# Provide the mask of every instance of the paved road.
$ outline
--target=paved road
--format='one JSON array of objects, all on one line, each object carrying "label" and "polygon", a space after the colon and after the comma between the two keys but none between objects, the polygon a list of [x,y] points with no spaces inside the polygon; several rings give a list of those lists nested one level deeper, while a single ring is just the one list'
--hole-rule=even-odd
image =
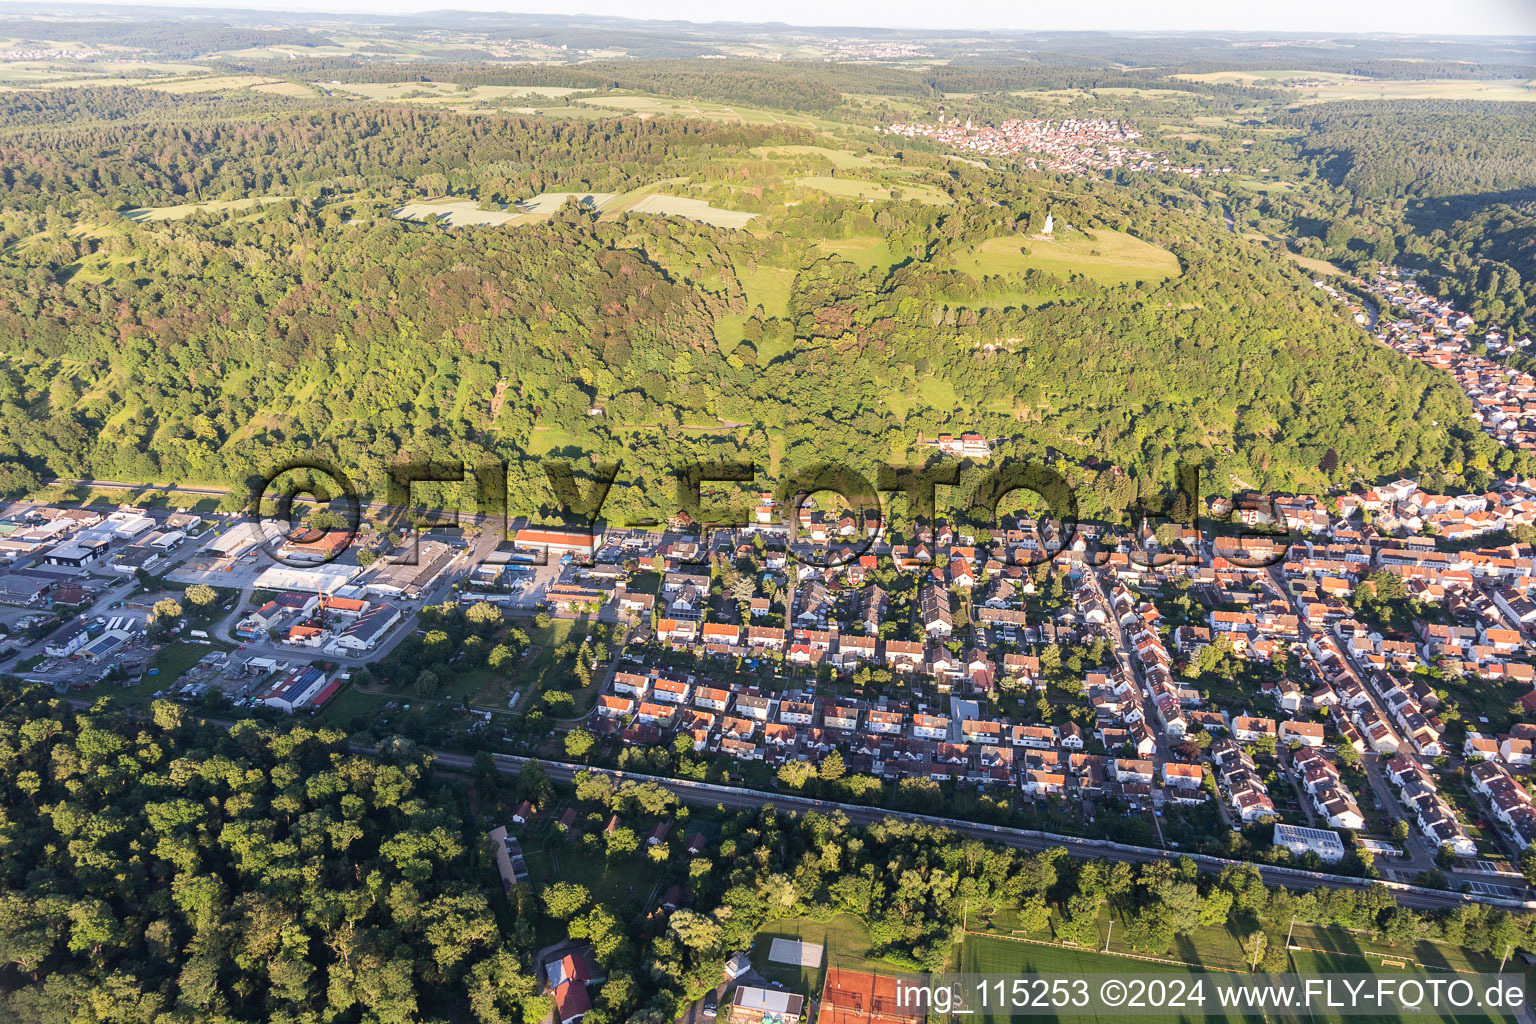
[{"label": "paved road", "polygon": [[[0,664],[8,665],[11,669],[32,657],[43,653],[47,642],[55,635],[75,624],[99,616],[110,618],[114,615],[133,614],[127,609],[114,609],[115,604],[125,601],[141,588],[136,577],[129,576],[113,581],[103,573],[92,574],[88,573],[75,577],[61,574],[60,580],[94,584],[105,579],[107,585],[89,607],[75,617],[50,629],[37,639],[23,646],[12,656],[0,659]],[[201,547],[201,538],[183,541],[180,547],[160,569],[161,573],[169,573],[189,559]],[[27,609],[35,612],[47,609]]]},{"label": "paved road", "polygon": [[[928,815],[906,813],[745,789],[541,760],[551,779],[568,782],[583,769],[615,778],[652,782],[676,794],[682,802],[747,810],[769,804],[796,810],[842,811],[854,824],[871,824],[892,817],[938,825],[967,836],[1029,851],[1063,848],[1070,856],[1083,859],[1108,859],[1137,864],[1180,856],[1168,851],[1036,831],[981,824]],[[1283,885],[1295,891],[1322,888],[1364,889],[1374,881],[1188,853],[1202,867],[1215,871],[1230,865],[1255,867],[1268,885]],[[1418,909],[1437,909],[1478,902],[1520,909],[1536,909],[1536,901],[1522,901],[1421,888],[1396,882],[1384,882],[1401,905]],[[436,751],[436,761],[448,769],[471,770],[474,756]],[[515,775],[529,758],[495,754],[499,771]]]},{"label": "paved road", "polygon": [[[1401,817],[1407,820],[1401,805],[1382,772],[1381,757],[1369,751],[1362,759],[1361,766],[1375,795],[1376,801],[1388,817]],[[1413,841],[1401,844],[1405,856],[1394,865],[1383,865],[1383,873],[1402,872],[1410,876],[1436,867],[1434,857],[1426,848],[1427,838],[1413,825]],[[1366,698],[1382,721],[1393,721],[1375,694],[1368,670],[1360,663],[1347,643],[1338,643],[1339,649],[1359,678]],[[1281,564],[1268,566],[1268,576],[1288,602],[1292,612],[1298,618],[1298,629],[1304,644],[1316,632],[1308,626],[1294,595],[1289,588]]]},{"label": "paved road", "polygon": [[[1365,889],[1378,882],[1371,880],[1194,854],[1178,854],[1163,850],[1043,832],[969,822],[930,815],[907,813],[766,792],[539,759],[547,774],[556,781],[569,782],[583,770],[615,779],[651,782],[671,792],[685,803],[708,806],[717,804],[734,809],[750,809],[770,804],[798,811],[843,812],[852,823],[866,825],[892,818],[923,822],[948,829],[967,836],[1029,851],[1061,848],[1070,856],[1082,859],[1104,859],[1139,864],[1186,855],[1206,870],[1217,871],[1228,866],[1253,866],[1266,883],[1303,891],[1324,888]],[[1514,909],[1536,910],[1536,900],[1523,901],[1487,895],[1455,893],[1388,881],[1382,882],[1402,906],[1418,909],[1441,909],[1479,902]],[[432,749],[434,760],[448,770],[473,771],[474,755]],[[516,776],[530,758],[493,752],[498,772]],[[202,718],[204,722],[228,729],[237,723],[233,720]],[[87,710],[94,702],[66,697],[67,703]],[[374,748],[353,743],[353,752],[373,756]]]}]

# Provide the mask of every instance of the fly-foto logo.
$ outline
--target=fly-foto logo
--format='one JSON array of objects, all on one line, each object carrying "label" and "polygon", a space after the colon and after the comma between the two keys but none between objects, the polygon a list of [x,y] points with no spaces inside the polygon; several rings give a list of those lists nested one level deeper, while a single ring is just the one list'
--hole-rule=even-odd
[{"label": "fly-foto logo", "polygon": [[[408,542],[396,561],[413,562],[420,532],[465,525],[463,508],[420,508],[422,484],[457,485],[465,499],[472,495],[474,524],[498,532],[501,540],[525,550],[525,564],[546,564],[550,547],[581,553],[593,553],[606,528],[653,528],[655,519],[609,521],[603,511],[623,469],[620,461],[597,463],[582,474],[567,460],[545,460],[541,466],[555,499],[554,526],[513,531],[508,504],[508,465],[491,461],[472,466],[456,460],[403,461],[384,467],[384,499],[367,501],[347,472],[321,459],[302,459],[275,466],[251,486],[246,508],[261,529],[262,549],[278,563],[308,567],[333,561],[347,552],[361,530],[365,509],[404,521],[400,534]],[[886,539],[887,513],[883,495],[902,495],[910,521],[932,523],[940,516],[939,487],[961,488],[961,467],[954,462],[929,465],[878,465],[871,477],[853,467],[828,462],[796,470],[760,491],[776,514],[771,524],[741,514],[731,502],[706,496],[706,484],[751,488],[759,484],[758,468],[748,461],[688,462],[675,468],[672,491],[674,517],[696,525],[705,537],[697,559],[704,560],[710,533],[768,526],[783,530],[802,564],[831,568],[851,563],[874,550]],[[1077,491],[1053,465],[1016,461],[973,471],[962,490],[963,504],[943,512],[971,531],[997,532],[1005,503],[1035,508],[1039,544],[1003,547],[1003,561],[1030,567],[1074,551],[1088,564],[1105,565],[1110,553],[1082,536]],[[1139,536],[1164,524],[1199,528],[1200,483],[1198,467],[1179,467],[1175,506],[1184,510],[1178,519],[1145,502],[1130,510],[1133,528]],[[1249,528],[1234,533],[1224,560],[1241,567],[1262,568],[1284,560],[1294,537]],[[857,528],[835,535],[799,531],[811,496],[826,495]],[[1136,548],[1131,553],[1141,564],[1159,565],[1192,557]],[[1244,555],[1243,540],[1261,541],[1254,553]],[[320,512],[295,516],[300,502]]]}]

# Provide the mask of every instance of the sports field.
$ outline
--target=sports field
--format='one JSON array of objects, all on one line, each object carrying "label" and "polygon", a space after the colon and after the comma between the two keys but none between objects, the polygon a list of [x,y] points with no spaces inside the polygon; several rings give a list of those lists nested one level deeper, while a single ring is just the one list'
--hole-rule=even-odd
[{"label": "sports field", "polygon": [[[1031,974],[1067,978],[1089,974],[1116,975],[1125,978],[1151,975],[1192,978],[1207,972],[1181,965],[1054,946],[1045,946],[992,937],[968,935],[963,945],[958,970],[963,973],[1006,975]],[[1392,1024],[1409,1018],[1417,1024],[1434,1024],[1442,1018],[1427,1014],[1404,1019],[1393,1015],[1351,1015],[1346,1017],[1307,1012],[1252,1015],[1225,1013],[1208,998],[1201,1012],[1157,1019],[1217,1022],[1249,1021],[1267,1024]],[[1292,951],[1290,972],[1307,976],[1337,973],[1407,973],[1407,969],[1381,959]],[[1056,1020],[1066,1024],[1106,1024],[1136,1019],[1136,1014],[1065,1013],[1060,1015],[1032,1014],[1028,1019]],[[1481,1016],[1459,1016],[1445,1020],[1511,1024],[1514,1018],[1492,1018]],[[981,1017],[983,1024],[1002,1024],[1027,1018]],[[1234,976],[1226,971],[1214,973],[1212,981]],[[1181,956],[1176,947],[1169,957]]]},{"label": "sports field", "polygon": [[[1156,974],[1165,976],[1191,978],[1203,972],[1177,965],[1157,963],[1063,947],[1045,946],[999,938],[968,935],[963,944],[958,969],[960,973],[1007,975],[1039,974],[1049,978],[1070,978],[1086,974],[1119,975],[1128,977]],[[1052,1020],[1068,1024],[1094,1024],[1131,1019],[1132,1014],[1102,1015],[1094,1013],[1065,1013],[1057,1015],[1032,1013],[1028,1019]],[[1189,1019],[1210,1022],[1237,1021],[1245,1019],[1239,1015],[1225,1016],[1206,1005],[1206,1013],[1192,1015]],[[985,1024],[1000,1024],[1025,1018],[985,1015],[977,1018]]]}]

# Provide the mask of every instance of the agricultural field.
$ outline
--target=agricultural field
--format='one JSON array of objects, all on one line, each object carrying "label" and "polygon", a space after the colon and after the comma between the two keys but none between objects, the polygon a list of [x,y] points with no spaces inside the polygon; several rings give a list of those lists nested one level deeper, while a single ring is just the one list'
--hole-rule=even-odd
[{"label": "agricultural field", "polygon": [[290,197],[278,196],[265,196],[235,200],[219,201],[163,207],[135,208],[123,212],[123,217],[136,222],[169,221],[181,220],[201,212],[220,212],[249,209],[272,203],[281,202]]},{"label": "agricultural field", "polygon": [[578,204],[591,209],[602,211],[618,197],[618,193],[545,192],[518,203],[518,207],[523,213],[544,216],[554,215],[568,200],[575,200]]},{"label": "agricultural field", "polygon": [[761,155],[771,159],[796,156],[821,158],[829,162],[839,170],[845,170],[886,167],[891,162],[884,158],[814,145],[783,145],[768,147],[758,147],[750,151],[755,155]]},{"label": "agricultural field", "polygon": [[465,226],[500,226],[523,223],[536,219],[536,215],[513,208],[503,208],[492,210],[482,209],[477,202],[470,200],[445,199],[410,203],[395,210],[393,214],[397,219],[423,221],[435,215],[440,224],[456,227]]},{"label": "agricultural field", "polygon": [[51,88],[61,86],[144,86],[158,79],[179,78],[191,75],[207,75],[208,69],[200,65],[174,62],[145,62],[132,65],[131,72],[117,71],[113,65],[103,65],[59,59],[50,61],[20,61],[0,62],[0,91],[34,88]]},{"label": "agricultural field", "polygon": [[441,223],[451,226],[499,226],[523,224],[552,216],[568,201],[574,200],[583,206],[612,216],[624,213],[676,216],[723,228],[745,228],[758,214],[723,209],[698,199],[646,191],[641,194],[554,192],[541,194],[516,204],[491,210],[483,209],[476,201],[451,197],[405,204],[393,211],[396,218],[420,221],[435,215]]},{"label": "agricultural field", "polygon": [[1536,87],[1530,80],[1516,79],[1466,80],[1458,79],[1381,80],[1328,72],[1261,70],[1257,71],[1225,71],[1175,76],[1185,80],[1291,89],[1301,94],[1310,102],[1374,99],[1391,100],[1432,99],[1495,101],[1536,101]]},{"label": "agricultural field", "polygon": [[470,87],[454,83],[428,81],[393,83],[316,83],[317,87],[328,92],[350,94],[377,101],[417,103],[430,105],[475,106],[497,102],[512,98],[534,96],[546,98],[563,96],[578,91],[574,89],[550,86],[500,86],[484,85]]},{"label": "agricultural field", "polygon": [[147,83],[144,87],[167,93],[182,94],[224,91],[274,85],[292,85],[281,79],[245,74],[232,75],[202,75],[167,81]]},{"label": "agricultural field", "polygon": [[986,240],[956,261],[956,268],[978,277],[1020,273],[1031,268],[1063,278],[1080,274],[1106,286],[1138,282],[1154,283],[1179,275],[1181,270],[1178,260],[1171,252],[1121,232],[1101,229],[1091,233],[1063,232],[1050,239],[1010,237],[998,237]]},{"label": "agricultural field", "polygon": [[580,98],[575,103],[646,117],[665,116],[697,117],[751,124],[787,124],[810,128],[842,126],[811,117],[794,114],[779,114],[756,108],[699,100],[688,100],[646,95],[620,95]]},{"label": "agricultural field", "polygon": [[723,228],[745,228],[758,214],[721,209],[703,200],[658,194],[652,194],[646,196],[628,210],[632,214],[657,214],[681,217]]}]

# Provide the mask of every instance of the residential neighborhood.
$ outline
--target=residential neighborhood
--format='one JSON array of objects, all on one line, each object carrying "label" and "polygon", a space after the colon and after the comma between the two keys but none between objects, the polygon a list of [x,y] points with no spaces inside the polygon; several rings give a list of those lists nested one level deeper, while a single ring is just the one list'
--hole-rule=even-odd
[{"label": "residential neighborhood", "polygon": [[[493,535],[423,540],[415,564],[359,563],[355,553],[309,565],[271,564],[261,553],[284,540],[215,516],[35,507],[5,521],[11,567],[0,580],[18,622],[67,601],[86,608],[147,538],[191,530],[165,562],[166,586],[222,581],[217,641],[171,690],[291,713],[324,707],[360,667],[379,668],[428,607],[493,605],[499,614],[609,623],[620,642],[592,674],[591,698],[573,723],[613,756],[686,748],[717,777],[793,791],[816,777],[841,777],[924,801],[926,792],[983,795],[1066,834],[1105,834],[1167,849],[1227,849],[1280,862],[1324,863],[1409,880],[1436,871],[1491,887],[1519,886],[1518,856],[1536,841],[1529,775],[1536,755],[1536,548],[1509,540],[1509,530],[1536,521],[1536,481],[1511,478],[1484,494],[1430,494],[1409,478],[1345,494],[1215,497],[1197,528],[1080,524],[1064,544],[1059,525],[1024,515],[1007,516],[984,542],[944,517],[895,528],[809,500],[790,516],[766,493],[753,524],[704,533],[681,521],[664,530],[610,529],[584,534],[526,526],[498,544]],[[41,639],[23,674],[69,690],[107,679],[135,649],[142,667],[171,637],[150,637],[142,614],[74,618]],[[494,706],[470,716],[480,730],[494,723]],[[100,543],[93,562],[61,564]]]}]

